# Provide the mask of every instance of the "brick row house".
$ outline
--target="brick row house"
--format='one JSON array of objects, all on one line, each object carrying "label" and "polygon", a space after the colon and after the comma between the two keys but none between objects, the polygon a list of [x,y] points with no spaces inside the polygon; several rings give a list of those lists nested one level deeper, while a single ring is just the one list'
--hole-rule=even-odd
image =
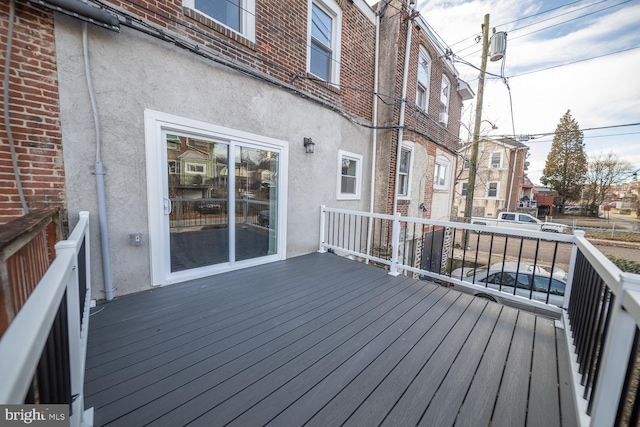
[{"label": "brick row house", "polygon": [[[320,205],[445,220],[452,209],[457,140],[462,102],[473,94],[461,80],[425,21],[406,1],[390,0],[371,7],[362,0],[298,0],[289,2],[254,0],[111,0],[88,4],[75,0],[12,1],[13,10],[6,4],[0,5],[0,48],[5,56],[11,46],[8,101],[9,125],[0,129],[2,169],[0,219],[3,223],[25,214],[14,172],[18,173],[27,209],[60,206],[72,227],[80,210],[91,211],[92,256],[97,260],[109,251],[109,270],[94,262],[93,296],[101,299],[304,254],[317,250]],[[16,149],[17,168],[13,168],[9,134]],[[14,15],[10,38],[9,16]]]}]

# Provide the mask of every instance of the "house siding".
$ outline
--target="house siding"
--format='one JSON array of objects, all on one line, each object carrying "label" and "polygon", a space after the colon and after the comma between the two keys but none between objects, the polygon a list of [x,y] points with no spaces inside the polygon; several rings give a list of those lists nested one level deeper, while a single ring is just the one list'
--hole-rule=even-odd
[{"label": "house siding", "polygon": [[[29,2],[16,2],[10,70],[9,105],[10,127],[13,138],[24,196],[29,209],[65,206],[65,175],[63,161],[59,109],[58,85],[53,18],[52,12],[34,6]],[[24,214],[15,179],[6,128],[3,122],[0,132],[0,223],[5,223]],[[1,2],[0,7],[0,50],[2,54],[2,72],[3,78],[8,40],[9,2]],[[4,81],[0,79],[0,90],[4,92]]]},{"label": "house siding", "polygon": [[[398,199],[396,210],[403,215],[439,219],[449,218],[452,203],[459,125],[463,100],[457,92],[458,78],[426,33],[427,25],[419,16],[412,23],[412,34],[407,82],[404,129],[402,139],[414,143],[417,162],[414,160],[412,174],[420,179],[414,180],[410,199]],[[378,130],[377,165],[375,196],[375,208],[377,212],[393,213],[396,179],[397,151],[399,133],[398,128],[402,98],[402,90],[409,15],[407,8],[401,1],[392,1],[381,19],[380,79],[379,92],[381,96],[377,126],[393,128]],[[428,107],[425,112],[416,105],[416,97],[419,53],[421,47],[426,49],[431,59],[431,68]],[[437,154],[445,156],[450,162],[448,190],[434,190],[434,167]],[[447,76],[451,84],[449,102],[449,119],[445,127],[439,123],[440,93],[443,75]]]},{"label": "house siding", "polygon": [[[144,19],[157,28],[201,48],[201,55],[151,34],[124,26],[118,34],[93,26],[88,27],[89,53],[97,104],[102,123],[103,159],[106,169],[108,222],[115,295],[121,295],[149,288],[153,284],[149,266],[154,236],[149,224],[147,177],[145,152],[144,111],[151,110],[287,142],[289,154],[287,192],[287,258],[317,250],[319,227],[319,206],[324,204],[358,210],[368,210],[371,157],[375,24],[352,2],[343,2],[340,86],[320,82],[306,73],[307,1],[283,2],[257,0],[256,5],[256,34],[254,43],[211,21],[190,18],[199,16],[176,2],[163,2],[162,7],[150,4],[141,7],[129,2],[114,2],[114,13]],[[85,184],[92,179],[91,166],[94,145],[85,141],[93,141],[88,93],[84,82],[77,77],[83,76],[81,24],[72,18],[56,15],[56,43],[59,68],[65,163],[70,172],[67,177],[70,222],[75,221],[74,212],[84,209],[96,212],[97,204],[94,191]],[[362,156],[362,194],[357,200],[336,200],[338,152],[339,148]],[[102,270],[96,265],[93,295],[102,299]],[[130,233],[143,233],[146,243],[137,247],[129,244]],[[305,154],[303,142],[304,137],[311,137],[316,144],[315,154]],[[98,257],[101,252],[99,236],[94,232],[92,252]]]}]

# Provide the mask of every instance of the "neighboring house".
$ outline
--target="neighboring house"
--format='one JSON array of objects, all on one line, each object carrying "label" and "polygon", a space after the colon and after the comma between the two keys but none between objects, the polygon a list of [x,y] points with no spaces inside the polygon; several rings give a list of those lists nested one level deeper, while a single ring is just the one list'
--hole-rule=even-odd
[{"label": "neighboring house", "polygon": [[[59,206],[66,210],[72,227],[80,210],[91,211],[93,257],[110,254],[110,273],[97,262],[92,270],[94,299],[123,294],[304,254],[317,250],[320,205],[370,211],[388,213],[395,202],[400,213],[445,218],[450,210],[458,124],[462,100],[472,93],[460,80],[424,21],[399,1],[390,1],[393,11],[380,9],[380,86],[375,90],[377,13],[362,0],[301,0],[286,2],[272,0],[155,2],[122,0],[103,1],[98,9],[79,0],[45,0],[43,6],[19,0],[15,4],[10,113],[26,204],[33,208]],[[4,144],[3,148],[5,178],[0,210],[4,222],[23,214]],[[404,126],[398,123],[408,18],[413,19]],[[100,191],[96,191],[96,176],[105,178],[105,216],[99,219]],[[0,48],[6,49],[8,5],[2,5]],[[403,129],[400,169],[396,171],[399,131]],[[395,200],[396,172],[402,181],[400,196]],[[374,99],[382,99],[376,121]],[[115,291],[102,287],[114,282]],[[386,130],[373,131],[375,123]]]},{"label": "neighboring house", "polygon": [[[375,211],[387,213],[399,212],[404,215],[442,220],[450,218],[453,199],[454,177],[457,155],[459,124],[463,100],[472,99],[473,93],[466,82],[460,80],[451,60],[447,58],[446,51],[424,19],[418,15],[412,15],[405,2],[395,1],[378,3],[378,11],[381,18],[381,41],[379,75],[379,92],[383,94],[393,94],[396,101],[404,98],[405,102],[391,102],[383,96],[378,103],[378,126],[385,129],[378,130],[377,137],[375,188]],[[405,71],[404,63],[408,63],[405,94],[403,97],[403,75]],[[398,156],[400,160],[398,171],[396,167]],[[408,24],[411,15],[410,35]],[[407,51],[407,39],[411,42]]]},{"label": "neighboring house", "polygon": [[[476,182],[474,194],[472,216],[496,217],[500,211],[512,211],[516,209],[522,196],[525,165],[525,160],[528,154],[528,146],[510,138],[503,138],[499,139],[480,139],[478,151]],[[461,147],[459,151],[461,159],[458,163],[455,204],[457,208],[458,216],[463,216],[465,211],[470,166],[473,144],[469,143]]]},{"label": "neighboring house", "polygon": [[[525,208],[537,208],[537,201],[535,198],[534,185],[527,175],[525,174],[522,181],[522,185],[521,192],[519,200],[518,207]],[[527,165],[525,161],[525,170]]]},{"label": "neighboring house", "polygon": [[553,215],[554,200],[558,195],[557,191],[541,186],[535,186],[533,190],[537,204],[538,210],[538,215]]}]

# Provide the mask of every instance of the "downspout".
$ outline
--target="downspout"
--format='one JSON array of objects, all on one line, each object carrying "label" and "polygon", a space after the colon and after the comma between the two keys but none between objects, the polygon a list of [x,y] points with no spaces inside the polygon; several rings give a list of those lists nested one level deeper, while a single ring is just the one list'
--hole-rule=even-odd
[{"label": "downspout", "polygon": [[[522,148],[514,147],[514,160],[512,163],[512,171],[509,189],[508,200],[507,205],[505,210],[508,211],[512,211],[510,207],[511,199],[512,199],[513,189],[514,180],[516,172],[516,168],[518,163],[518,151]],[[514,208],[513,211],[515,210]]]},{"label": "downspout", "polygon": [[375,51],[374,58],[374,84],[373,107],[372,119],[374,128],[372,138],[372,148],[373,152],[372,157],[371,183],[370,194],[370,213],[374,213],[374,205],[375,175],[377,156],[377,129],[374,129],[377,127],[378,105],[378,96],[377,98],[379,72],[378,68],[379,60],[379,52],[380,22],[380,14],[376,13]]},{"label": "downspout", "polygon": [[393,200],[393,215],[397,213],[399,178],[399,172],[400,160],[402,152],[402,145],[405,116],[405,110],[407,91],[409,65],[413,22],[413,9],[411,5],[409,5],[409,17],[407,25],[407,32],[405,56],[403,75],[400,111],[398,126],[399,130],[398,134],[396,162],[395,179],[395,188]]},{"label": "downspout", "polygon": [[16,187],[24,214],[25,215],[29,213],[29,209],[25,197],[21,182],[20,171],[17,158],[10,121],[9,107],[10,87],[10,65],[12,53],[13,35],[13,31],[15,15],[15,0],[10,0],[10,7],[7,38],[7,44],[5,56],[5,63],[3,85],[3,104],[5,128],[7,136],[15,182]]},{"label": "downspout", "polygon": [[[378,120],[378,99],[377,97],[378,87],[379,69],[378,71],[379,57],[380,19],[380,13],[379,10],[376,14],[376,24],[374,62],[374,86],[373,105],[372,122],[374,128],[372,138],[372,154],[371,169],[370,202],[369,213],[374,214],[375,190],[375,179],[377,156],[377,134],[378,130],[376,129]],[[368,221],[367,234],[367,246],[366,253],[370,254],[372,235],[372,220]],[[368,257],[366,260],[366,264],[370,263]]]},{"label": "downspout", "polygon": [[101,158],[100,124],[90,70],[89,64],[87,24],[83,22],[82,34],[83,40],[83,53],[86,79],[94,121],[95,128],[96,148],[95,170],[96,184],[96,189],[101,246],[103,269],[105,298],[109,301],[113,299],[113,290],[111,270],[111,263],[109,245],[109,237],[107,221],[106,196],[104,174],[104,167]]}]

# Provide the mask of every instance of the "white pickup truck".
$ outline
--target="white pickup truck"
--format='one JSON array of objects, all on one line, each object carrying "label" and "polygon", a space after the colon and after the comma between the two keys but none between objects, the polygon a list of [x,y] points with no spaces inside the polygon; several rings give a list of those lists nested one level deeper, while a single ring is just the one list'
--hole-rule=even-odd
[{"label": "white pickup truck", "polygon": [[555,223],[543,222],[528,214],[513,212],[501,212],[497,218],[488,218],[472,217],[471,224],[501,227],[538,230],[548,232],[565,233],[566,229],[566,225]]}]

